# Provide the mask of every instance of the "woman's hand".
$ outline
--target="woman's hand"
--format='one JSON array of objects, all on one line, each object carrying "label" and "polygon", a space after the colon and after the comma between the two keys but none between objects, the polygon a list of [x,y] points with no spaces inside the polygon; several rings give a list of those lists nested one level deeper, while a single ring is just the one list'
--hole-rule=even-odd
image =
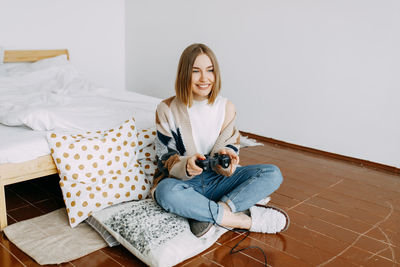
[{"label": "woman's hand", "polygon": [[187,160],[186,171],[189,176],[195,176],[201,174],[203,171],[203,169],[196,165],[195,161],[197,160],[195,159],[200,159],[204,160],[205,158],[205,156],[200,154],[195,154],[195,155],[191,157]]},{"label": "woman's hand", "polygon": [[218,165],[217,166],[219,172],[225,176],[230,176],[235,172],[236,168],[239,163],[239,156],[232,150],[223,148],[217,153],[220,154],[227,155],[229,156],[231,161],[230,166],[226,169],[222,168],[222,166]]}]

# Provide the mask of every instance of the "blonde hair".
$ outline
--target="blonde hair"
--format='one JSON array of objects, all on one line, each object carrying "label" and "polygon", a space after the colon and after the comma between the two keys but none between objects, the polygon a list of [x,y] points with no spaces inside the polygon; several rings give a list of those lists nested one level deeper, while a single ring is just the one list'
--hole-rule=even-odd
[{"label": "blonde hair", "polygon": [[221,83],[220,72],[217,60],[214,54],[211,49],[207,46],[199,43],[195,43],[187,47],[183,52],[180,58],[178,66],[177,75],[175,83],[175,90],[177,98],[183,103],[191,107],[193,103],[193,95],[191,86],[192,78],[193,65],[197,57],[202,54],[206,54],[210,59],[213,65],[215,80],[211,91],[208,97],[208,103],[213,104],[215,100],[219,93],[221,87]]}]

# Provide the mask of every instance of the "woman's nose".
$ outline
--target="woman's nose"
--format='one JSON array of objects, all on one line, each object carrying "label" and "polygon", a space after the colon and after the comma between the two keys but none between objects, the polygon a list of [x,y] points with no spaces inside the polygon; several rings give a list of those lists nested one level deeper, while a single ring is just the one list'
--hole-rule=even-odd
[{"label": "woman's nose", "polygon": [[207,81],[207,77],[208,79],[207,74],[207,73],[203,71],[199,72],[201,73],[200,77],[200,81]]}]

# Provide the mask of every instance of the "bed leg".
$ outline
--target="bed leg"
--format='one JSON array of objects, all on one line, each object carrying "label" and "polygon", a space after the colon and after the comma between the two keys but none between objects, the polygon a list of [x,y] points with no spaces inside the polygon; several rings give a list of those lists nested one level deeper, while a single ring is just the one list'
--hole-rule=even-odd
[{"label": "bed leg", "polygon": [[7,226],[7,214],[6,210],[5,193],[5,187],[0,181],[0,230],[1,230]]}]

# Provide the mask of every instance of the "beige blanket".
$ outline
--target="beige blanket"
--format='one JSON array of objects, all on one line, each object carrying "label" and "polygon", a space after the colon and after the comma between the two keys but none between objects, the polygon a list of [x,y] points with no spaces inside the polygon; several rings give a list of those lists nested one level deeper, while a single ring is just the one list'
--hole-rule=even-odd
[{"label": "beige blanket", "polygon": [[81,223],[76,227],[72,229],[69,225],[66,210],[63,208],[42,216],[12,224],[3,230],[10,241],[40,264],[57,264],[70,261],[84,256],[107,246],[104,240],[89,226],[85,223]]}]

